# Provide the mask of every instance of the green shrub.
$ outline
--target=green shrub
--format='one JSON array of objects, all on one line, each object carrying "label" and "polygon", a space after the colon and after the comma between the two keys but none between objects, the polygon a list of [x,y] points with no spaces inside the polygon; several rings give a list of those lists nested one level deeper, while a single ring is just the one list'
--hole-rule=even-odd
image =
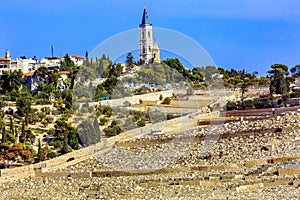
[{"label": "green shrub", "polygon": [[236,110],[237,106],[237,103],[232,101],[228,101],[230,102],[227,102],[226,106],[226,110],[229,111]]},{"label": "green shrub", "polygon": [[109,137],[115,136],[120,134],[122,131],[120,127],[118,126],[111,126],[113,127],[108,127],[103,130],[106,136]]},{"label": "green shrub", "polygon": [[171,101],[171,98],[170,97],[166,97],[162,102],[162,104],[169,105],[170,105]]},{"label": "green shrub", "polygon": [[293,92],[291,93],[290,94],[290,98],[300,98],[300,92]]},{"label": "green shrub", "polygon": [[60,149],[58,150],[62,149],[62,148],[64,144],[64,142],[60,140],[54,140],[50,142],[49,145],[54,147],[56,149]]},{"label": "green shrub", "polygon": [[146,124],[144,119],[143,119],[139,121],[138,120],[137,125],[140,127],[144,127]]},{"label": "green shrub", "polygon": [[46,128],[49,124],[47,121],[42,121],[41,124],[44,125],[42,126]]},{"label": "green shrub", "polygon": [[105,118],[100,118],[100,125],[103,126],[107,124],[109,120],[110,119],[108,119],[104,117]]},{"label": "green shrub", "polygon": [[48,157],[51,159],[57,157],[58,155],[59,154],[55,151],[49,149],[47,153],[48,153]]},{"label": "green shrub", "polygon": [[103,109],[103,114],[109,116],[109,117],[112,116],[112,108],[109,106],[104,106]]},{"label": "green shrub", "polygon": [[251,109],[255,108],[254,105],[253,101],[254,100],[251,99],[243,101],[244,110],[245,109]]},{"label": "green shrub", "polygon": [[273,106],[273,99],[271,98],[257,98],[253,100],[254,107],[257,109],[270,108],[274,107]]},{"label": "green shrub", "polygon": [[49,117],[49,116],[45,118],[45,121],[49,122],[47,123],[52,123],[54,119],[53,117]]},{"label": "green shrub", "polygon": [[59,111],[55,109],[56,110],[52,110],[52,115],[60,115],[61,114],[60,111]]}]

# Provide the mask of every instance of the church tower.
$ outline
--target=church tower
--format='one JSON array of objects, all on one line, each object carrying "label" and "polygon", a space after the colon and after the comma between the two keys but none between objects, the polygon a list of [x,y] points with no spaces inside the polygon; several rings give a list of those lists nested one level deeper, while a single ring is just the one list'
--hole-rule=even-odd
[{"label": "church tower", "polygon": [[156,62],[160,62],[160,54],[157,43],[155,46],[155,49],[154,49],[152,29],[152,24],[150,24],[148,17],[146,8],[144,8],[143,16],[142,18],[142,22],[139,27],[140,27],[140,60],[142,64],[146,64]]}]

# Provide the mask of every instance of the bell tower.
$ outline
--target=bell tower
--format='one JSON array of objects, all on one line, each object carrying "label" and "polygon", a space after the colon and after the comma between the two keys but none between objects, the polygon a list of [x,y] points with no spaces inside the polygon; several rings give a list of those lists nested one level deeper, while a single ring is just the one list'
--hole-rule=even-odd
[{"label": "bell tower", "polygon": [[152,62],[153,58],[153,41],[152,28],[152,24],[150,24],[147,13],[146,7],[145,6],[142,18],[142,22],[139,27],[140,27],[140,61],[142,64],[146,64]]}]

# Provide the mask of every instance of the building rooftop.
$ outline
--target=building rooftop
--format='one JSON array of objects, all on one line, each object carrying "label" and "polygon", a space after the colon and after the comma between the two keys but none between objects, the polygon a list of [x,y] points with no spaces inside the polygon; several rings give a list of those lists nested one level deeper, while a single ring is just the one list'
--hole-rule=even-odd
[{"label": "building rooftop", "polygon": [[10,59],[6,58],[0,58],[0,61],[10,61]]},{"label": "building rooftop", "polygon": [[71,55],[71,58],[79,59],[83,59],[84,58],[76,55]]},{"label": "building rooftop", "polygon": [[59,73],[62,75],[70,75],[70,72],[68,71],[60,71]]},{"label": "building rooftop", "polygon": [[29,73],[25,73],[24,76],[26,77],[30,77],[34,75],[34,72],[27,72]]}]

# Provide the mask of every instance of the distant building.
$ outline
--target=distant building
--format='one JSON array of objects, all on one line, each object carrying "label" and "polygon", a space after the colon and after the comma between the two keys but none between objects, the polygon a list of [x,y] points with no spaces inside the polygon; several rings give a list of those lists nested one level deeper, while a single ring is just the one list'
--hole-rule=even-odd
[{"label": "distant building", "polygon": [[[11,59],[11,55],[9,51],[7,51],[4,58],[0,58],[0,75],[3,75],[4,73],[16,71],[20,70],[25,74],[30,73],[28,72],[33,72],[39,68],[42,67],[46,67],[50,70],[56,70],[54,69],[60,70],[62,59],[63,58],[57,57],[46,57],[42,58],[39,62],[36,58],[37,57],[31,58],[26,58],[25,56],[21,56],[21,57],[14,60]],[[75,64],[77,66],[82,66],[84,62],[84,58],[83,58],[79,56],[74,55],[70,56],[70,58]]]},{"label": "distant building", "polygon": [[58,84],[57,89],[59,90],[63,90],[67,88],[66,85],[67,87],[66,81],[69,77],[70,79],[70,72],[68,71],[61,71],[59,72],[61,76],[62,77],[58,80]]},{"label": "distant building", "polygon": [[76,66],[80,66],[83,65],[84,61],[84,58],[79,56],[73,55],[71,55],[70,58],[75,64]]},{"label": "distant building", "polygon": [[[28,59],[24,58],[19,58],[21,59],[16,59],[16,61],[13,61],[15,62],[17,66],[16,65],[16,69],[13,69],[13,71],[16,70],[20,70],[24,73],[32,72],[33,71],[37,70],[40,66],[37,60],[31,59],[33,58]],[[13,65],[13,63],[12,64],[12,68],[14,68]]]},{"label": "distant building", "polygon": [[147,63],[145,64],[152,63],[160,63],[160,50],[157,43],[153,43],[153,38],[152,25],[149,21],[146,8],[145,8],[143,13],[142,22],[139,27],[140,27],[140,61],[142,64]]},{"label": "distant building", "polygon": [[0,73],[1,75],[8,71],[11,71],[10,66],[11,62],[11,58],[10,53],[11,52],[7,51],[4,58],[0,58]]},{"label": "distant building", "polygon": [[27,72],[29,73],[25,73],[24,76],[25,80],[25,84],[29,90],[34,91],[38,91],[39,87],[39,83],[38,85],[39,81],[38,79],[34,74],[34,72]]},{"label": "distant building", "polygon": [[12,62],[8,59],[4,58],[0,58],[0,70],[1,74],[3,74],[7,71],[10,71],[10,62]]},{"label": "distant building", "polygon": [[42,58],[40,61],[40,65],[43,66],[50,68],[52,67],[53,68],[60,68],[61,62],[61,58],[57,57],[44,57],[46,58]]},{"label": "distant building", "polygon": [[[35,74],[34,72],[29,72],[24,74],[25,80],[26,78],[25,84],[29,90],[34,91],[39,91],[39,84],[40,80],[39,79]],[[61,76],[58,80],[57,88],[55,89],[59,90],[63,90],[66,89],[66,81],[69,77],[70,79],[70,72],[68,71],[59,71],[59,72]]]}]

